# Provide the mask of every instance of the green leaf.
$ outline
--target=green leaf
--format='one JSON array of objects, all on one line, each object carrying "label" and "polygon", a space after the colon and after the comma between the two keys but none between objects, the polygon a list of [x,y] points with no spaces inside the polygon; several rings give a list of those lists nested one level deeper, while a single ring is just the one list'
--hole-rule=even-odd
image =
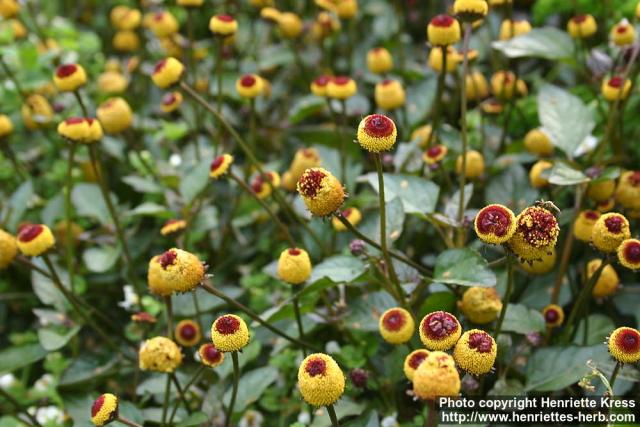
[{"label": "green leaf", "polygon": [[608,167],[601,172],[597,177],[592,179],[591,183],[595,184],[600,182],[617,179],[620,175],[621,171],[619,167],[611,166],[613,167]]},{"label": "green leaf", "polygon": [[22,219],[27,207],[29,201],[33,196],[33,185],[31,180],[27,180],[17,188],[10,198],[8,205],[10,209],[10,215],[7,224],[7,229],[16,229],[18,224]]},{"label": "green leaf", "polygon": [[323,278],[328,278],[334,282],[344,282],[348,283],[353,281],[365,272],[366,266],[362,260],[353,256],[347,255],[339,255],[328,258],[313,268],[312,274],[309,280],[311,284]]},{"label": "green leaf", "polygon": [[435,74],[432,73],[427,75],[426,79],[418,83],[407,88],[406,110],[408,113],[409,124],[412,126],[416,126],[422,124],[430,110],[435,98],[437,85],[437,79]]},{"label": "green leaf", "polygon": [[185,420],[178,423],[176,427],[188,427],[204,425],[206,424],[209,418],[204,412],[197,412],[192,414]]},{"label": "green leaf", "polygon": [[540,89],[537,100],[539,118],[545,132],[550,138],[553,144],[564,151],[569,158],[573,157],[578,148],[592,132],[595,126],[594,113],[578,97],[559,87],[547,84]]},{"label": "green leaf", "polygon": [[163,189],[160,185],[148,178],[142,177],[135,175],[129,175],[122,178],[122,181],[130,186],[138,192],[143,193],[162,193]]},{"label": "green leaf", "polygon": [[40,343],[45,350],[50,351],[55,351],[65,346],[71,338],[79,332],[81,326],[76,326],[62,334],[60,333],[59,328],[53,328],[49,327],[38,329],[38,336]]},{"label": "green leaf", "polygon": [[[405,214],[401,200],[399,198],[395,198],[386,204],[386,230],[387,240],[390,246],[391,246],[393,242],[399,238],[404,228]],[[380,215],[378,211],[377,213],[371,215],[367,215],[363,221],[358,227],[360,231],[374,241],[380,243]]]},{"label": "green leaf", "polygon": [[109,270],[114,266],[120,255],[120,249],[112,246],[102,246],[90,248],[84,251],[82,257],[86,266],[91,272],[98,273],[103,273]]},{"label": "green leaf", "polygon": [[506,379],[500,378],[494,385],[494,387],[489,391],[488,396],[524,396],[526,395],[523,384],[519,381],[515,379]]},{"label": "green leaf", "polygon": [[46,357],[47,351],[39,344],[30,344],[17,347],[13,346],[0,351],[0,374],[4,374],[18,369],[36,362]]},{"label": "green leaf", "polygon": [[161,131],[163,136],[167,139],[171,141],[177,141],[187,135],[189,131],[189,125],[184,121],[178,121],[172,122],[162,121],[162,126]]},{"label": "green leaf", "polygon": [[488,267],[487,261],[476,251],[472,249],[466,248],[464,249],[450,249],[443,252],[439,255],[436,261],[434,275],[434,281],[444,283],[465,286],[494,287],[497,284],[496,277],[492,270]]},{"label": "green leaf", "polygon": [[[346,397],[341,399],[334,405],[336,414],[338,420],[350,416],[361,416],[365,408],[365,403],[358,403]],[[316,414],[314,421],[309,427],[331,427],[332,424],[327,411],[326,408],[320,408]]]},{"label": "green leaf", "polygon": [[589,182],[590,180],[587,176],[580,171],[573,168],[564,162],[556,162],[551,171],[549,178],[549,183],[556,185],[567,186],[576,185],[582,183]]},{"label": "green leaf", "polygon": [[540,312],[536,310],[530,309],[521,304],[509,304],[506,311],[502,330],[505,331],[515,332],[521,334],[525,334],[533,332],[543,332],[545,329],[545,323],[544,318]]},{"label": "green leaf", "polygon": [[510,58],[533,57],[554,60],[571,59],[574,54],[574,44],[567,32],[551,27],[544,27],[542,28],[534,28],[529,32],[504,41],[493,41],[492,46]]},{"label": "green leaf", "polygon": [[[420,177],[400,174],[390,174],[384,173],[384,183],[385,199],[387,203],[398,197],[402,202],[405,213],[421,213],[425,214],[434,212],[439,193],[439,187],[431,181]],[[372,172],[359,179],[367,182],[378,192],[378,180],[377,173]]]},{"label": "green leaf", "polygon": [[180,182],[180,192],[187,203],[191,203],[206,186],[208,182],[209,176],[210,160],[208,159],[202,161],[188,172]]},{"label": "green leaf", "polygon": [[[272,383],[276,381],[279,375],[278,369],[271,366],[266,366],[251,371],[243,375],[240,379],[237,392],[237,398],[233,413],[242,412],[246,407],[255,402],[261,397],[264,392]],[[223,401],[226,407],[230,403],[232,390],[230,388],[224,395]],[[239,355],[240,359],[243,356]]]},{"label": "green leaf", "polygon": [[145,202],[125,214],[135,216],[150,216],[164,218],[171,218],[174,214],[164,206],[151,202]]},{"label": "green leaf", "polygon": [[[75,209],[78,215],[92,218],[103,224],[111,223],[111,219],[105,202],[103,198],[99,187],[97,184],[87,183],[79,183],[74,186],[72,193],[72,201]],[[112,194],[111,196],[115,206],[115,199]]]},{"label": "green leaf", "polygon": [[457,297],[453,293],[445,291],[431,293],[421,305],[419,310],[419,314],[421,317],[425,315],[434,311],[444,311],[451,312],[455,309]]},{"label": "green leaf", "polygon": [[291,64],[295,59],[293,54],[289,48],[285,45],[272,44],[261,48],[261,52],[258,66],[260,70],[272,70],[274,67]]},{"label": "green leaf", "polygon": [[492,203],[498,203],[507,206],[516,211],[520,211],[534,202],[538,197],[538,192],[530,186],[527,173],[523,166],[519,164],[513,164],[499,175],[492,178],[486,190],[486,200]]},{"label": "green leaf", "polygon": [[[595,314],[588,316],[588,320],[584,319],[581,320],[575,337],[573,343],[577,345],[582,345],[583,343],[587,345],[596,345],[605,342],[606,338],[615,328],[614,322],[607,316],[600,314]],[[585,332],[588,335],[585,342]]]},{"label": "green leaf", "polygon": [[297,124],[305,119],[322,111],[326,106],[326,102],[323,98],[313,95],[308,95],[297,99],[297,100],[290,109],[289,116],[289,122],[292,124]]},{"label": "green leaf", "polygon": [[384,311],[390,308],[397,306],[397,302],[385,291],[363,294],[358,298],[353,303],[349,305],[350,312],[347,318],[347,324],[349,328],[366,331],[377,331],[379,318]]}]

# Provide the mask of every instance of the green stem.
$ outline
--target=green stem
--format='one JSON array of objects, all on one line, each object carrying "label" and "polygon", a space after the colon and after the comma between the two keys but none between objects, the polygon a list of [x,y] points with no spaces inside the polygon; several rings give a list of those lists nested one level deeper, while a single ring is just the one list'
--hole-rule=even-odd
[{"label": "green stem", "polygon": [[133,421],[126,418],[121,415],[117,415],[119,416],[115,419],[118,421],[130,427],[142,427],[141,425]]},{"label": "green stem", "polygon": [[216,75],[217,83],[217,94],[216,92],[217,111],[221,116],[222,112],[222,98],[223,90],[222,85],[223,83],[222,78],[223,48],[223,39],[219,37],[218,42],[218,57],[216,61],[215,71]]},{"label": "green stem", "polygon": [[609,385],[611,389],[613,395],[613,388],[618,375],[620,370],[621,370],[622,364],[621,362],[617,362],[615,367],[609,380]]},{"label": "green stem", "polygon": [[[193,375],[191,379],[186,383],[183,390],[183,393],[185,396],[189,389],[197,380],[204,371],[205,365],[201,364]],[[172,425],[173,421],[178,409],[179,405],[177,402],[174,406],[169,418],[169,424]]]},{"label": "green stem", "polygon": [[233,379],[233,385],[231,399],[229,406],[227,409],[227,413],[225,421],[225,427],[231,427],[231,419],[233,415],[233,411],[235,404],[237,394],[240,372],[238,357],[237,351],[233,351],[231,354],[232,357],[234,374]]},{"label": "green stem", "polygon": [[66,187],[64,196],[65,216],[65,222],[66,226],[65,230],[66,246],[65,250],[68,274],[72,292],[75,293],[74,273],[75,267],[74,258],[75,247],[74,236],[72,231],[73,217],[73,207],[71,199],[73,187],[73,166],[77,144],[73,142],[70,142],[67,165]]},{"label": "green stem", "polygon": [[[436,98],[434,109],[431,132],[427,142],[426,147],[430,146],[434,136],[434,134],[438,132],[443,101],[445,82],[447,71],[447,47],[445,46],[440,47],[442,54],[442,68],[438,78]],[[433,48],[437,50],[437,47]]]},{"label": "green stem", "polygon": [[0,66],[9,79],[13,82],[16,89],[25,104],[28,99],[26,93],[22,88],[19,82],[7,64],[4,60],[4,56],[0,55]]},{"label": "green stem", "polygon": [[[299,305],[299,301],[296,295],[293,299],[292,303],[295,317],[299,333],[299,339],[303,341],[305,340],[303,327],[300,310]],[[307,352],[305,346],[301,349],[305,358],[307,356]]]},{"label": "green stem", "polygon": [[345,137],[342,133],[343,124],[346,125],[347,118],[346,101],[343,99],[340,100],[341,106],[341,119],[340,123],[336,123],[338,130],[340,157],[341,179],[344,184],[348,183],[347,182],[347,150]]},{"label": "green stem", "polygon": [[80,91],[74,90],[73,93],[81,109],[84,118],[90,118],[88,111],[88,110],[85,105],[79,92]]},{"label": "green stem", "polygon": [[[12,404],[17,410],[17,411],[21,412],[27,416],[31,423],[31,425],[38,427],[42,427],[35,417],[28,412],[15,398],[1,387],[0,388],[0,395]],[[21,422],[25,420],[20,419]]]},{"label": "green stem", "polygon": [[162,409],[161,424],[162,427],[166,426],[166,417],[168,409],[169,403],[170,390],[171,382],[171,374],[167,372],[164,395],[163,405]]},{"label": "green stem", "polygon": [[505,293],[501,311],[499,317],[495,330],[494,335],[495,340],[497,341],[499,337],[509,303],[511,297],[514,279],[514,261],[511,256],[507,255],[507,287]]},{"label": "green stem", "polygon": [[169,295],[164,297],[165,303],[167,323],[167,335],[169,339],[173,339],[173,333],[174,331],[173,322],[172,297],[173,296]]},{"label": "green stem", "polygon": [[458,222],[457,233],[457,243],[458,247],[464,246],[465,234],[465,229],[463,225],[463,221],[465,208],[465,193],[466,175],[467,157],[468,143],[467,120],[466,116],[467,112],[466,80],[469,70],[469,57],[468,59],[469,44],[472,28],[471,23],[467,22],[464,25],[463,54],[463,71],[461,83],[461,121],[460,125],[461,129],[462,151],[462,171],[459,178],[459,203],[457,217]]},{"label": "green stem", "polygon": [[331,422],[333,427],[338,427],[340,426],[334,407],[332,404],[326,406]]},{"label": "green stem", "polygon": [[175,374],[176,373],[171,372],[170,375],[172,381],[177,389],[180,400],[188,413],[190,415],[192,412],[187,401],[185,393],[180,385],[180,384]]}]

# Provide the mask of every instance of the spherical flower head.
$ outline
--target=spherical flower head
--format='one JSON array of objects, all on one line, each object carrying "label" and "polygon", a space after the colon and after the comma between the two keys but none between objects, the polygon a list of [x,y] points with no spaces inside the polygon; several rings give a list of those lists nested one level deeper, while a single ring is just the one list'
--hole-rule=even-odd
[{"label": "spherical flower head", "polygon": [[437,311],[426,315],[421,322],[419,328],[420,339],[427,349],[434,350],[444,351],[452,348],[461,336],[462,330],[460,323],[455,316],[447,312],[441,311]]},{"label": "spherical flower head", "polygon": [[59,124],[57,130],[59,135],[65,138],[70,141],[75,142],[79,142],[83,141],[88,138],[89,130],[89,125],[87,121],[83,118],[79,117],[72,117],[65,120]]},{"label": "spherical flower head", "polygon": [[245,347],[249,342],[250,336],[247,325],[243,319],[236,315],[229,314],[218,317],[211,326],[211,334],[213,343],[219,351],[226,352],[238,351]]},{"label": "spherical flower head", "polygon": [[120,5],[115,7],[111,10],[110,17],[111,24],[118,30],[132,30],[136,28],[140,25],[142,18],[140,11],[123,5]]},{"label": "spherical flower head", "polygon": [[396,80],[391,80],[387,79],[376,84],[374,94],[376,105],[380,108],[386,110],[393,110],[403,106],[405,103],[406,98],[405,91],[400,82]]},{"label": "spherical flower head", "polygon": [[612,357],[617,361],[623,363],[635,363],[640,361],[640,331],[630,327],[621,327],[614,330],[608,338],[608,350]]},{"label": "spherical flower head", "polygon": [[349,373],[349,377],[354,386],[362,389],[366,389],[368,381],[369,375],[367,371],[361,368],[353,368]]},{"label": "spherical flower head", "polygon": [[242,98],[251,99],[255,98],[260,95],[263,91],[264,85],[263,79],[259,76],[255,74],[245,74],[239,78],[236,82],[236,89],[238,93]]},{"label": "spherical flower head", "polygon": [[291,163],[289,170],[295,180],[294,185],[295,190],[295,183],[300,177],[307,169],[315,167],[320,166],[321,162],[320,156],[318,152],[315,148],[302,148],[297,150],[295,155]]},{"label": "spherical flower head", "polygon": [[604,98],[609,102],[613,102],[626,99],[628,97],[631,90],[632,84],[631,80],[616,75],[609,78],[605,78],[602,83],[601,91]]},{"label": "spherical flower head", "polygon": [[[439,47],[435,47],[430,50],[428,60],[429,66],[438,73],[443,73],[443,60],[442,49]],[[456,49],[449,45],[446,49],[446,65],[445,72],[450,73],[455,72],[460,61],[460,56],[456,50]]]},{"label": "spherical flower head", "polygon": [[48,126],[53,118],[54,112],[53,108],[46,98],[39,94],[34,94],[29,96],[21,108],[21,114],[26,128],[32,130],[44,128]]},{"label": "spherical flower head", "polygon": [[483,113],[489,115],[496,115],[502,113],[504,108],[503,104],[500,100],[493,98],[488,99],[481,104],[481,108]]},{"label": "spherical flower head", "polygon": [[521,258],[525,260],[531,260],[540,259],[546,253],[550,253],[556,244],[560,229],[556,217],[547,209],[537,206],[525,208],[516,218],[516,231],[508,243],[509,247]]},{"label": "spherical flower head", "polygon": [[601,215],[596,222],[593,228],[592,235],[592,244],[599,250],[606,253],[611,253],[615,252],[622,241],[630,238],[630,229],[628,220],[624,215],[614,212]]},{"label": "spherical flower head", "polygon": [[497,346],[493,338],[487,332],[477,329],[473,329],[462,334],[454,349],[453,356],[457,365],[462,369],[473,375],[478,376],[490,372],[494,364],[497,354]]},{"label": "spherical flower head", "polygon": [[114,97],[107,100],[100,104],[97,110],[97,117],[105,131],[110,134],[118,134],[131,127],[133,120],[133,113],[127,101],[120,97]]},{"label": "spherical flower head", "polygon": [[558,305],[554,304],[550,304],[545,307],[542,311],[543,318],[544,318],[546,326],[550,328],[554,328],[558,327],[562,325],[564,320],[564,312],[562,307]]},{"label": "spherical flower head", "polygon": [[418,366],[413,375],[413,391],[415,396],[423,400],[434,400],[440,397],[457,397],[460,392],[461,383],[459,374],[453,359],[449,354],[439,351],[431,351],[428,355]]},{"label": "spherical flower head", "polygon": [[526,20],[522,19],[513,21],[509,20],[505,20],[501,23],[499,37],[500,40],[508,40],[514,37],[530,32],[532,28],[531,24]]},{"label": "spherical flower head", "polygon": [[201,363],[209,367],[214,368],[222,364],[224,360],[224,353],[220,351],[211,343],[207,343],[200,346],[198,352],[200,359]]},{"label": "spherical flower head", "polygon": [[491,244],[499,244],[506,243],[513,235],[516,229],[516,218],[513,212],[505,206],[498,204],[492,204],[481,209],[476,216],[474,222],[474,227],[478,236],[483,242]]},{"label": "spherical flower head", "polygon": [[290,12],[283,12],[277,17],[278,28],[283,37],[290,39],[296,38],[302,33],[303,29],[303,22],[297,14]]},{"label": "spherical flower head", "polygon": [[543,253],[539,259],[528,260],[518,259],[519,266],[525,271],[530,274],[536,275],[540,275],[548,273],[554,268],[557,258],[557,256],[555,248],[552,248],[550,252]]},{"label": "spherical flower head", "polygon": [[15,237],[1,229],[0,230],[0,270],[7,268],[12,262],[16,256],[18,252],[18,248]]},{"label": "spherical flower head", "polygon": [[488,11],[488,5],[485,0],[455,0],[453,7],[454,12],[458,17],[464,21],[471,22],[476,21],[482,18],[487,15]]},{"label": "spherical flower head", "polygon": [[547,157],[552,155],[554,151],[554,147],[549,137],[541,128],[537,128],[532,130],[527,133],[524,140],[524,144],[526,149],[529,153],[543,157]]},{"label": "spherical flower head", "polygon": [[[617,250],[617,256],[619,261],[623,266],[627,268],[635,271],[640,269],[640,240],[636,239],[625,239],[620,245]],[[0,266],[1,268],[1,261]]]},{"label": "spherical flower head", "polygon": [[586,242],[590,242],[592,237],[593,229],[596,222],[600,217],[600,213],[596,211],[592,210],[585,210],[580,212],[575,221],[573,227],[573,233],[576,238],[581,241]]},{"label": "spherical flower head", "polygon": [[403,368],[405,375],[409,381],[413,381],[414,376],[415,372],[423,361],[426,359],[430,352],[424,349],[419,349],[413,351],[405,357]]},{"label": "spherical flower head", "polygon": [[406,343],[410,340],[415,330],[415,323],[410,313],[406,310],[400,307],[397,307],[386,310],[379,319],[379,331],[385,341],[395,345]]},{"label": "spherical flower head", "polygon": [[68,92],[75,91],[84,85],[87,80],[87,76],[83,67],[77,64],[66,64],[58,66],[53,77],[54,82],[58,90],[64,92]]},{"label": "spherical flower head", "polygon": [[91,407],[91,421],[95,426],[100,427],[109,424],[118,418],[119,403],[117,396],[110,393],[106,393],[99,396],[93,403]]},{"label": "spherical flower head", "polygon": [[397,129],[395,123],[389,117],[378,114],[367,116],[360,122],[357,133],[357,139],[362,148],[370,152],[378,153],[382,151],[387,151],[391,149],[396,142],[397,134]]},{"label": "spherical flower head", "polygon": [[434,46],[448,46],[457,43],[461,37],[461,31],[459,22],[454,18],[445,14],[441,14],[432,18],[427,28],[427,37],[430,44]]},{"label": "spherical flower head", "polygon": [[101,124],[98,119],[92,118],[84,118],[88,126],[88,130],[87,137],[83,140],[79,141],[85,144],[90,144],[98,142],[102,139],[103,135],[103,129]]},{"label": "spherical flower head", "polygon": [[626,171],[621,174],[615,195],[616,202],[626,209],[636,210],[640,209],[640,171]]},{"label": "spherical flower head", "polygon": [[20,10],[20,5],[18,0],[0,0],[0,15],[5,19],[9,19],[17,15]]},{"label": "spherical flower head", "polygon": [[[345,209],[341,212],[342,216],[354,227],[358,225],[362,219],[362,215],[359,209],[354,207],[350,207]],[[347,227],[336,217],[332,217],[332,225],[335,231],[340,232],[346,231]]]},{"label": "spherical flower head", "polygon": [[423,156],[423,160],[426,164],[430,165],[434,165],[442,161],[448,152],[448,148],[442,144],[436,144],[424,151]]},{"label": "spherical flower head", "polygon": [[308,404],[318,407],[330,405],[334,403],[341,397],[344,392],[345,384],[345,379],[344,375],[336,361],[331,356],[321,353],[315,353],[306,357],[300,365],[298,372],[298,385],[303,398]]},{"label": "spherical flower head", "polygon": [[179,91],[174,91],[166,94],[162,97],[160,108],[165,113],[171,113],[179,108],[183,101],[183,96]]},{"label": "spherical flower head", "polygon": [[175,342],[165,337],[158,336],[145,341],[139,349],[139,366],[140,370],[167,373],[172,373],[178,368],[182,361],[183,356],[179,347]]},{"label": "spherical flower head", "polygon": [[238,24],[236,20],[231,16],[222,14],[223,15],[215,15],[210,19],[209,26],[210,31],[216,36],[227,37],[234,35],[238,29]]},{"label": "spherical flower head", "polygon": [[193,290],[201,283],[204,278],[205,269],[201,261],[194,255],[186,251],[176,248],[172,248],[162,254],[153,257],[149,263],[148,276],[148,283],[150,291],[155,294],[162,296],[168,296],[175,292],[185,292]]},{"label": "spherical flower head", "polygon": [[463,314],[472,322],[478,324],[486,324],[496,320],[502,309],[502,302],[495,288],[473,287],[469,287],[464,293],[461,301],[458,302],[458,307]]},{"label": "spherical flower head", "polygon": [[146,20],[147,25],[155,35],[157,38],[165,39],[177,33],[179,29],[179,24],[174,15],[167,11],[159,11],[149,15],[149,16]]},{"label": "spherical flower head", "polygon": [[591,36],[597,32],[597,24],[595,18],[591,15],[587,14],[585,15],[578,15],[570,18],[567,24],[567,30],[569,34],[572,38],[587,38]]},{"label": "spherical flower head", "polygon": [[465,90],[467,97],[468,101],[478,101],[484,99],[489,96],[489,86],[486,78],[481,72],[476,70],[469,73],[466,77],[466,81]]},{"label": "spherical flower head", "polygon": [[17,246],[21,253],[27,256],[39,256],[47,251],[55,245],[55,239],[49,227],[43,224],[27,224],[20,227],[17,237]]},{"label": "spherical flower head", "polygon": [[311,82],[310,89],[314,95],[323,97],[327,96],[327,91],[328,85],[332,78],[331,76],[323,75],[318,77]]},{"label": "spherical flower head", "polygon": [[604,179],[590,182],[587,191],[587,196],[591,199],[597,202],[602,202],[608,200],[613,196],[615,191],[616,185],[615,181],[611,179]]},{"label": "spherical flower head", "polygon": [[14,128],[10,118],[6,115],[2,114],[0,116],[0,138],[2,138],[6,137],[12,133]]},{"label": "spherical flower head", "polygon": [[345,198],[345,193],[342,185],[336,177],[324,168],[310,168],[305,171],[297,182],[297,190],[309,211],[316,216],[327,216],[337,211],[343,203]]},{"label": "spherical flower head", "polygon": [[200,328],[198,323],[193,321],[194,320],[186,319],[179,322],[175,327],[174,335],[176,340],[181,346],[186,347],[190,347],[196,345],[201,340],[202,336]]},{"label": "spherical flower head", "polygon": [[411,134],[410,139],[413,143],[414,140],[420,148],[426,148],[429,141],[431,137],[432,127],[431,125],[424,125],[415,129]]},{"label": "spherical flower head", "polygon": [[634,42],[635,38],[635,30],[633,26],[629,22],[626,18],[614,25],[610,33],[610,38],[613,43],[618,46],[626,46],[630,45]]},{"label": "spherical flower head", "polygon": [[154,83],[161,89],[167,88],[179,82],[185,70],[184,65],[178,60],[172,57],[168,57],[158,62],[155,67],[152,76],[151,76]]},{"label": "spherical flower head", "polygon": [[[610,265],[606,265],[600,274],[592,291],[592,296],[595,298],[604,298],[615,294],[620,286],[620,280],[618,275],[614,268]],[[602,260],[598,259],[592,259],[587,265],[587,274],[586,281],[589,281],[602,264]]]},{"label": "spherical flower head", "polygon": [[[483,175],[485,166],[484,159],[483,155],[479,152],[475,150],[469,150],[466,154],[466,161],[465,174],[468,179],[475,179],[479,178]],[[463,159],[461,154],[456,160],[456,173],[462,173],[463,167]]]},{"label": "spherical flower head", "polygon": [[211,163],[210,168],[209,176],[214,179],[217,179],[226,174],[234,160],[233,156],[229,154],[223,154],[216,157]]},{"label": "spherical flower head", "polygon": [[337,76],[332,78],[327,85],[326,95],[331,98],[345,100],[351,97],[357,93],[357,85],[355,81],[351,78],[347,76]]},{"label": "spherical flower head", "polygon": [[309,255],[305,250],[298,248],[289,248],[281,252],[278,262],[277,272],[280,279],[292,285],[298,285],[304,283],[311,275],[312,267]]},{"label": "spherical flower head", "polygon": [[113,47],[116,51],[128,53],[137,51],[140,47],[140,39],[138,35],[135,31],[127,30],[122,30],[116,32],[113,37],[112,42]]},{"label": "spherical flower head", "polygon": [[358,11],[358,0],[338,0],[335,6],[335,10],[339,18],[347,20],[355,17]]},{"label": "spherical flower head", "polygon": [[199,7],[203,5],[204,1],[205,0],[177,0],[176,4],[183,7]]},{"label": "spherical flower head", "polygon": [[607,200],[600,202],[599,201],[596,205],[596,210],[602,214],[602,213],[606,213],[612,211],[615,206],[616,202],[617,201],[613,198]]},{"label": "spherical flower head", "polygon": [[382,47],[377,47],[368,51],[366,59],[367,67],[369,71],[375,74],[384,74],[390,71],[393,67],[393,59],[390,53],[386,48]]},{"label": "spherical flower head", "polygon": [[162,236],[167,236],[178,233],[186,229],[187,225],[186,220],[180,219],[170,219],[165,222],[160,231]]},{"label": "spherical flower head", "polygon": [[517,81],[516,77],[514,73],[510,71],[498,71],[492,76],[491,81],[491,86],[493,95],[501,99],[506,100],[511,99],[516,92]]}]

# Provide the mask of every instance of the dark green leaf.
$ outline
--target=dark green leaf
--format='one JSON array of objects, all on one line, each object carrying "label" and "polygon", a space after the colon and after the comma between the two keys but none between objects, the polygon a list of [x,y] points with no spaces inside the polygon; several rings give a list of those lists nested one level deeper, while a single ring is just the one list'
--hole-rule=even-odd
[{"label": "dark green leaf", "polygon": [[36,362],[40,360],[46,356],[47,352],[40,344],[30,344],[16,347],[10,347],[0,351],[0,374],[2,374],[13,371]]},{"label": "dark green leaf", "polygon": [[470,286],[491,287],[496,285],[496,277],[492,270],[488,267],[487,261],[476,251],[472,249],[466,248],[464,249],[451,249],[443,252],[437,257],[434,275],[434,280],[438,282],[464,286]]}]

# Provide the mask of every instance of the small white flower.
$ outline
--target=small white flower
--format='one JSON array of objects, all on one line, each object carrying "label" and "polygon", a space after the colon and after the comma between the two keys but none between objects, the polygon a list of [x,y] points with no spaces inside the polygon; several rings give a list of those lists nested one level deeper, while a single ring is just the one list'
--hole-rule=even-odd
[{"label": "small white flower", "polygon": [[396,415],[394,414],[386,417],[381,420],[380,425],[382,427],[396,427],[400,426],[396,419]]},{"label": "small white flower", "polygon": [[36,419],[39,423],[44,425],[49,422],[53,422],[56,424],[62,424],[64,421],[64,413],[58,407],[54,406],[46,406],[48,407],[34,408],[33,407],[28,410],[31,415],[35,415]]},{"label": "small white flower", "polygon": [[38,391],[43,392],[48,390],[52,385],[54,381],[53,375],[49,374],[45,374],[33,384],[36,391]]},{"label": "small white flower", "polygon": [[133,307],[138,306],[140,302],[140,298],[135,292],[133,286],[129,285],[125,285],[123,288],[124,294],[124,301],[118,302],[118,305],[128,311],[130,311]]},{"label": "small white flower", "polygon": [[263,415],[259,412],[254,410],[249,410],[245,412],[238,425],[240,427],[258,427],[262,426],[264,419]]},{"label": "small white flower", "polygon": [[7,373],[7,374],[0,376],[0,388],[5,389],[10,388],[12,385],[16,383],[16,377],[11,373]]},{"label": "small white flower", "polygon": [[298,415],[297,420],[298,422],[302,424],[307,425],[311,422],[311,416],[309,412],[302,412]]},{"label": "small white flower", "polygon": [[175,153],[171,155],[169,159],[169,163],[174,167],[177,167],[181,165],[182,161],[182,159],[180,155]]}]

